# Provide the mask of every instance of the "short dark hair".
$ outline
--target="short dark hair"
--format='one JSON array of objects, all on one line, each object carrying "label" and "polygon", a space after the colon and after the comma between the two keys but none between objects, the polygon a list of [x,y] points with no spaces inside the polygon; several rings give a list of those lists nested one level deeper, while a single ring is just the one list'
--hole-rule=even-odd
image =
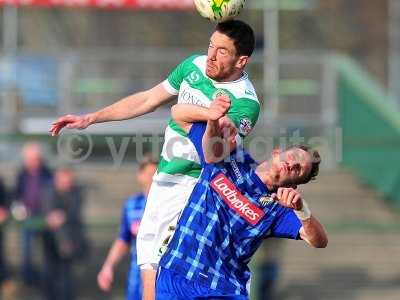
[{"label": "short dark hair", "polygon": [[315,180],[317,176],[319,173],[319,166],[321,162],[321,158],[319,152],[316,150],[311,148],[311,147],[304,145],[297,145],[290,147],[293,148],[298,148],[310,154],[311,158],[312,166],[309,174],[302,179],[300,184],[305,184],[312,180]]},{"label": "short dark hair", "polygon": [[238,55],[251,56],[254,50],[255,46],[255,39],[253,29],[246,23],[242,21],[238,20],[229,20],[217,24],[215,30],[226,35],[234,41],[234,45],[236,49]]}]

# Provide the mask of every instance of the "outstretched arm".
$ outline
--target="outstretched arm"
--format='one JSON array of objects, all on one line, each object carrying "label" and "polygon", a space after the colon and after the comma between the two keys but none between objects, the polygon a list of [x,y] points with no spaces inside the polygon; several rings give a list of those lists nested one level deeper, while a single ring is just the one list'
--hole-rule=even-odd
[{"label": "outstretched arm", "polygon": [[97,123],[130,119],[149,113],[153,111],[163,104],[173,99],[174,96],[167,92],[161,83],[156,86],[146,91],[136,93],[120,100],[119,101],[96,112],[80,116],[72,115],[68,115],[61,117],[53,123],[49,131],[53,136],[58,135],[62,128],[79,129],[84,129],[93,124]]}]

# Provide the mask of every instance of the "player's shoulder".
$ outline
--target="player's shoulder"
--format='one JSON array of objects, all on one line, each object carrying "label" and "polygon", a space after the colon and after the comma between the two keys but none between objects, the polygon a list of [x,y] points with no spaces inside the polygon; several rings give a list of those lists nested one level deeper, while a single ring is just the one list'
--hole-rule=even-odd
[{"label": "player's shoulder", "polygon": [[205,74],[205,69],[207,56],[196,53],[189,56],[182,61],[179,65],[177,69],[182,73],[179,73],[183,76],[191,75],[191,77],[196,78],[201,76],[200,74],[206,75]]},{"label": "player's shoulder", "polygon": [[186,65],[189,64],[198,64],[198,63],[206,60],[206,56],[199,53],[194,53],[186,57],[182,62],[182,64]]},{"label": "player's shoulder", "polygon": [[232,86],[232,90],[235,95],[236,93],[235,97],[238,98],[246,100],[250,100],[254,101],[259,104],[259,102],[257,94],[255,89],[254,86],[249,78],[248,74],[244,72],[243,76]]},{"label": "player's shoulder", "polygon": [[258,97],[256,93],[256,91],[253,84],[252,83],[248,77],[245,81],[244,79],[244,98],[249,98],[247,99],[255,100],[258,104],[259,102]]}]

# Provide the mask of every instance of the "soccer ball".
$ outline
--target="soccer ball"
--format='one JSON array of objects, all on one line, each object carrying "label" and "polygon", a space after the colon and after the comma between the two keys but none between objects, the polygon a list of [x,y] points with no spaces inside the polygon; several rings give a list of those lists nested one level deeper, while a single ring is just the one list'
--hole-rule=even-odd
[{"label": "soccer ball", "polygon": [[238,15],[244,6],[246,0],[193,0],[196,8],[200,15],[212,21],[217,22],[222,22],[232,18]]}]

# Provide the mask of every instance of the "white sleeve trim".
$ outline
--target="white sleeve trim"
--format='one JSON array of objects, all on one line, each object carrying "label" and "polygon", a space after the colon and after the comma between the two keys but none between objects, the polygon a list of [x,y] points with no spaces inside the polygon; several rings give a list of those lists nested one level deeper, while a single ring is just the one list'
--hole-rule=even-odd
[{"label": "white sleeve trim", "polygon": [[174,95],[178,95],[178,93],[179,91],[174,88],[169,82],[168,79],[167,79],[162,82],[162,85],[169,94]]}]

